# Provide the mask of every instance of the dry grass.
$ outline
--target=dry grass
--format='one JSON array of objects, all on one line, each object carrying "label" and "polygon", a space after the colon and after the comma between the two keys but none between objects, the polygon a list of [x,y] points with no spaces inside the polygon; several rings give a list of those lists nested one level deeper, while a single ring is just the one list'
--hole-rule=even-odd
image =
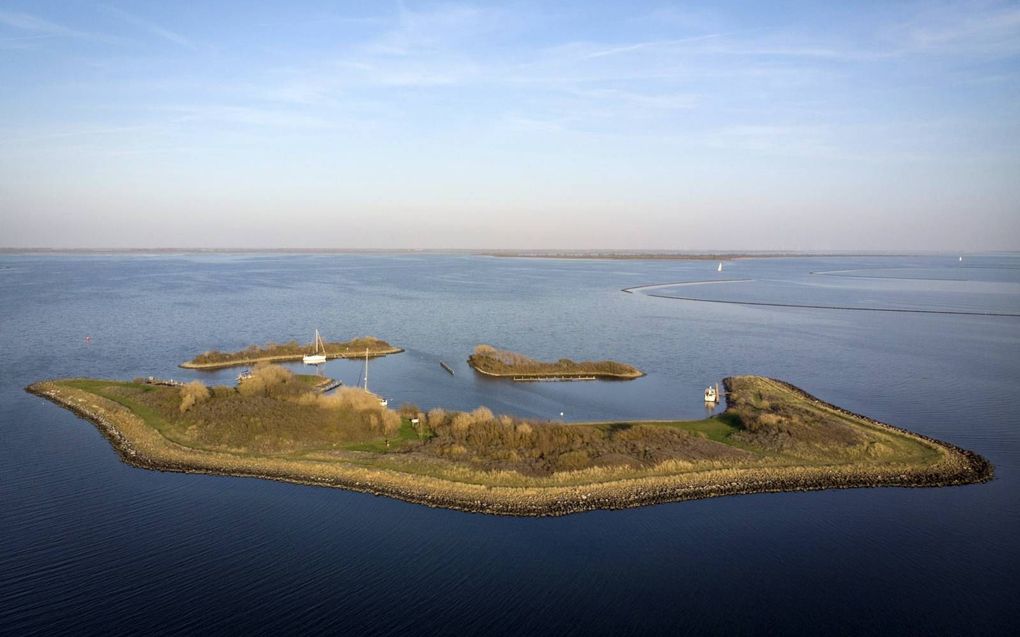
[{"label": "dry grass", "polygon": [[597,361],[575,361],[563,358],[555,362],[543,362],[518,353],[495,348],[489,345],[482,344],[475,347],[473,354],[469,357],[468,362],[473,368],[485,374],[498,376],[591,376],[626,379],[641,377],[644,373],[632,366],[611,360]]}]

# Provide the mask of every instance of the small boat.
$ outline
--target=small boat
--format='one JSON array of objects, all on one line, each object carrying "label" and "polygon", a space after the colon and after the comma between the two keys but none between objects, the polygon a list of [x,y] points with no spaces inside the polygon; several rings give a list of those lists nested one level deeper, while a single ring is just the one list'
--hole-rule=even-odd
[{"label": "small boat", "polygon": [[304,355],[302,359],[304,364],[313,365],[317,365],[325,363],[327,359],[325,347],[318,330],[316,328],[315,333],[314,349],[312,354]]},{"label": "small boat", "polygon": [[717,270],[717,272],[722,272],[723,270],[723,263],[721,262],[719,262]]},{"label": "small boat", "polygon": [[963,260],[962,256],[961,255],[958,259],[959,262],[962,262]]},{"label": "small boat", "polygon": [[[363,387],[366,392],[369,392],[368,385],[368,367],[369,355],[368,348],[366,348],[365,353],[365,361],[363,377]],[[384,398],[379,398],[379,404],[384,407],[388,406],[388,400]]]},{"label": "small boat", "polygon": [[719,403],[719,392],[718,385],[714,386],[710,386],[705,389],[704,395],[704,399],[706,403]]},{"label": "small boat", "polygon": [[237,382],[240,383],[253,377],[253,373],[250,369],[246,369],[237,376]]}]

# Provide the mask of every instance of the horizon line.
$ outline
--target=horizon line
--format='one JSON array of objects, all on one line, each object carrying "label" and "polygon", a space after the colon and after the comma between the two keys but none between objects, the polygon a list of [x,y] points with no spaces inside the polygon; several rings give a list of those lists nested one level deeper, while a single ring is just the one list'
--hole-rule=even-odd
[{"label": "horizon line", "polygon": [[1020,254],[1020,249],[958,250],[949,249],[909,250],[841,249],[810,250],[796,249],[676,249],[646,248],[506,248],[413,248],[393,247],[389,248],[269,247],[183,247],[175,246],[153,247],[64,247],[36,246],[28,247],[0,246],[0,254],[36,253],[260,253],[341,254],[430,253],[453,253],[477,255],[510,256],[590,256],[594,255],[716,257],[767,256],[914,256],[951,254],[962,255]]}]

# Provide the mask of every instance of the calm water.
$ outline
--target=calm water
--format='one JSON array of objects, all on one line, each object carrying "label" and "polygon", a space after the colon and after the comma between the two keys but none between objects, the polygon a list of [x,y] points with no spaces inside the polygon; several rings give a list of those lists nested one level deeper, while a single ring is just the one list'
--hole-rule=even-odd
[{"label": "calm water", "polygon": [[[1020,417],[1014,404],[1020,383],[1020,318],[834,310],[695,302],[661,296],[809,305],[1020,314],[1020,257],[809,258],[737,261],[718,274],[714,263],[526,260],[449,256],[75,256],[0,256],[0,634],[180,631],[500,634],[581,634],[818,632],[956,633],[1016,629],[1020,558]],[[228,381],[236,372],[186,372],[175,365],[208,348],[232,349],[272,339],[309,339],[317,326],[328,340],[375,334],[409,351],[371,363],[371,388],[397,403],[496,410],[534,417],[571,419],[697,417],[704,413],[701,389],[731,373],[758,373],[784,378],[831,402],[981,452],[996,465],[997,479],[986,485],[927,490],[889,489],[745,496],[550,519],[497,518],[427,508],[361,494],[246,479],[154,473],[124,466],[93,426],[21,389],[36,379],[76,375],[122,378],[151,375]],[[515,385],[476,378],[463,361],[479,341],[539,355],[617,358],[650,372],[636,382]],[[722,279],[747,281],[622,293],[629,286]],[[333,360],[324,371],[351,384],[358,379],[360,363]],[[441,370],[440,359],[455,367],[456,377]]]}]

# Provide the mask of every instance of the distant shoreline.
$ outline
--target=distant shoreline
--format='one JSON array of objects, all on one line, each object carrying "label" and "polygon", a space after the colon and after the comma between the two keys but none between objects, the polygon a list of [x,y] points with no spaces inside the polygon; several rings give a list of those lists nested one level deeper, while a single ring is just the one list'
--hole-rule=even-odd
[{"label": "distant shoreline", "polygon": [[1018,256],[1020,252],[998,251],[981,252],[931,251],[884,251],[868,250],[828,251],[764,250],[700,251],[633,249],[484,249],[432,248],[428,249],[396,248],[190,248],[183,247],[115,248],[0,247],[0,255],[36,254],[73,254],[96,255],[114,254],[133,255],[168,254],[273,254],[277,255],[296,254],[306,255],[325,254],[378,255],[447,255],[534,258],[578,259],[693,260],[722,260],[764,258],[823,257],[838,258],[875,257],[932,257],[964,254],[962,256]]},{"label": "distant shoreline", "polygon": [[908,256],[900,253],[883,254],[867,253],[850,253],[846,254],[826,253],[780,252],[747,252],[701,253],[642,251],[611,251],[494,251],[480,254],[487,256],[506,258],[534,258],[576,260],[679,260],[702,261],[728,261],[746,259],[777,258],[842,257]]}]

